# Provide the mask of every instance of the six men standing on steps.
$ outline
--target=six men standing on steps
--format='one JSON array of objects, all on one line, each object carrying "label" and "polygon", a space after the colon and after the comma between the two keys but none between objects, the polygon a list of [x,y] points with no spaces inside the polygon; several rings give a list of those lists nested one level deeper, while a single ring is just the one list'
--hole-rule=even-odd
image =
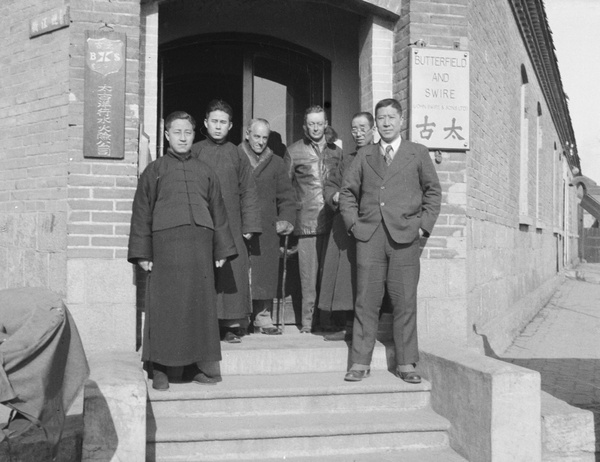
[{"label": "six men standing on steps", "polygon": [[[368,377],[382,300],[386,291],[393,309],[393,327],[398,377],[413,384],[421,381],[414,368],[418,359],[416,323],[416,302],[421,238],[430,234],[440,210],[441,190],[435,169],[425,146],[401,140],[402,108],[397,100],[389,99],[377,103],[375,118],[381,141],[373,146],[373,115],[359,112],[352,119],[352,134],[359,152],[343,156],[341,148],[326,140],[327,117],[322,106],[311,106],[306,110],[303,125],[305,136],[290,146],[282,159],[266,147],[271,128],[265,119],[252,119],[247,126],[244,141],[237,147],[226,140],[234,118],[232,108],[222,100],[211,101],[205,115],[206,139],[192,146],[195,124],[192,117],[179,111],[167,117],[165,136],[170,143],[167,155],[150,164],[140,178],[134,201],[128,259],[150,273],[146,311],[143,360],[154,364],[153,388],[168,389],[168,366],[186,366],[182,379],[209,385],[221,381],[219,340],[238,344],[249,326],[262,334],[280,335],[272,320],[272,301],[277,291],[280,237],[294,232],[298,237],[298,254],[302,295],[301,333],[310,333],[315,327],[314,313],[317,307],[337,311],[342,304],[348,313],[342,321],[346,331],[325,340],[352,340],[351,367],[344,380],[355,381]],[[197,327],[197,320],[202,319],[197,336],[205,336],[193,349],[199,352],[187,354],[192,342],[169,327],[174,316],[179,324]],[[324,260],[327,270],[319,295],[319,281]],[[186,268],[179,268],[179,262],[186,262]]]}]

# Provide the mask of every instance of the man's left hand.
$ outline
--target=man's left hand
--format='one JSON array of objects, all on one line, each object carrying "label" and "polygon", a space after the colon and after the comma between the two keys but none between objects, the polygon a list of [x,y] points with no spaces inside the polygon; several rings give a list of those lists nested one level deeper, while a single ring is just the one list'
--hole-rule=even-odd
[{"label": "man's left hand", "polygon": [[244,233],[243,235],[244,239],[249,240],[252,238],[252,233]]},{"label": "man's left hand", "polygon": [[223,259],[215,261],[215,265],[217,268],[221,268],[224,264],[226,261],[226,259]]}]

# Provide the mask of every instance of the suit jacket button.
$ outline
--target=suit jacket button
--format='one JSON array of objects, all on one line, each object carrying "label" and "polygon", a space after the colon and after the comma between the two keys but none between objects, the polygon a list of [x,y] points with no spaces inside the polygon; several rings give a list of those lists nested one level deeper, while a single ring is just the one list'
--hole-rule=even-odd
[{"label": "suit jacket button", "polygon": [[386,204],[383,202],[382,201],[380,205],[383,206]]},{"label": "suit jacket button", "polygon": [[385,188],[385,186],[381,186],[381,189],[384,190]]}]

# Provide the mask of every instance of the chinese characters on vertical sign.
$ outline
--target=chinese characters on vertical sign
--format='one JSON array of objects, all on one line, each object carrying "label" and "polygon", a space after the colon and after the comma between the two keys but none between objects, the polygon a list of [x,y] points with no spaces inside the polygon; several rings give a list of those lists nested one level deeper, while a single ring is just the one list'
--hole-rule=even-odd
[{"label": "chinese characters on vertical sign", "polygon": [[84,76],[85,84],[84,119],[84,157],[123,159],[124,154],[125,111],[124,113],[125,93],[125,53],[126,47],[125,34],[113,32],[91,31],[86,31],[85,56],[85,71]]},{"label": "chinese characters on vertical sign", "polygon": [[469,53],[464,51],[448,50],[415,47],[410,49],[410,141],[421,143],[431,149],[454,150],[466,150],[470,149],[469,123]]}]

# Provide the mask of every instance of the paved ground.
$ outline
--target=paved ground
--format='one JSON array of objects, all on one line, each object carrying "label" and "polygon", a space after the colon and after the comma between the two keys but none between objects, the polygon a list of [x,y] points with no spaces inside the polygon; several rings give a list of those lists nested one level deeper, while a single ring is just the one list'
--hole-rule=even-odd
[{"label": "paved ground", "polygon": [[568,272],[566,281],[561,285],[548,304],[538,314],[509,348],[500,357],[513,363],[541,372],[542,390],[572,405],[595,413],[596,440],[598,448],[600,441],[600,264],[586,264]]}]

